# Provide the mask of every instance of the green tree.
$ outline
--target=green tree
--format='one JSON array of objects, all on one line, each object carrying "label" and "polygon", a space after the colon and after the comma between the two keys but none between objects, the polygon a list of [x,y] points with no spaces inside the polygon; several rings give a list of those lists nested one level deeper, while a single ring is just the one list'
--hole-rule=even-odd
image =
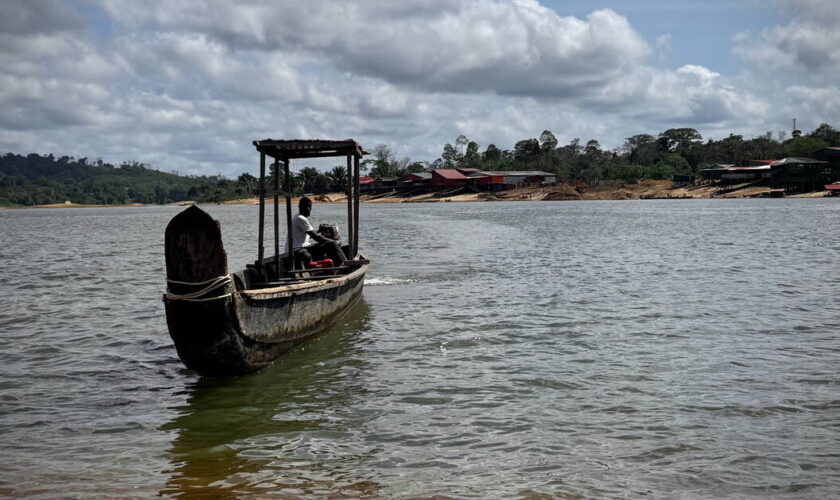
[{"label": "green tree", "polygon": [[316,185],[317,185],[319,176],[321,175],[319,171],[313,167],[303,167],[298,175],[298,180],[302,188],[304,193],[314,192]]},{"label": "green tree", "polygon": [[477,168],[481,168],[481,156],[479,152],[479,146],[475,141],[471,141],[467,144],[465,153],[461,161],[461,165],[464,167]]},{"label": "green tree", "polygon": [[694,144],[702,140],[701,134],[696,130],[692,128],[673,128],[662,132],[657,139],[657,143],[662,151],[671,152],[675,151],[681,153],[686,151]]},{"label": "green tree", "polygon": [[540,136],[539,141],[540,148],[543,153],[553,151],[557,148],[558,141],[552,132],[548,130],[544,130]]},{"label": "green tree", "polygon": [[502,153],[500,149],[494,144],[489,144],[482,156],[483,163],[494,166],[498,164],[502,157]]},{"label": "green tree", "polygon": [[343,166],[337,165],[327,174],[331,181],[331,187],[333,191],[338,191],[342,192],[346,189],[348,177],[347,169]]},{"label": "green tree", "polygon": [[541,149],[540,144],[537,139],[532,138],[518,141],[514,147],[514,155],[515,159],[521,166],[526,168],[533,162],[539,159],[541,154]]},{"label": "green tree", "polygon": [[440,158],[442,167],[439,168],[453,169],[457,166],[460,158],[457,151],[451,144],[448,143],[444,145],[443,151]]},{"label": "green tree", "polygon": [[429,169],[429,165],[425,162],[419,161],[415,161],[411,163],[406,167],[406,173],[418,173],[427,171]]},{"label": "green tree", "polygon": [[840,131],[823,122],[813,131],[807,135],[808,137],[819,140],[829,146],[837,147],[840,146]]},{"label": "green tree", "polygon": [[657,140],[651,134],[639,134],[631,137],[627,138],[624,147],[630,163],[640,165],[654,165],[662,156],[657,146]]},{"label": "green tree", "polygon": [[397,162],[394,154],[388,146],[384,144],[379,144],[372,150],[372,158],[365,161],[370,167],[369,175],[376,178],[396,177],[397,173]]},{"label": "green tree", "polygon": [[817,150],[828,146],[827,143],[820,139],[808,135],[804,135],[788,140],[785,144],[786,152],[788,157],[809,157]]}]

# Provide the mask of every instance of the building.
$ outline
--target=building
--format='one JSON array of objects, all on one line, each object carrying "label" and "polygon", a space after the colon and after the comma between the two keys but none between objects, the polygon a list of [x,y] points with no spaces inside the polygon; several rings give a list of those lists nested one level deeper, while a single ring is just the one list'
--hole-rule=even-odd
[{"label": "building", "polygon": [[671,185],[672,189],[681,188],[689,185],[694,183],[695,177],[691,175],[682,175],[676,174],[672,176],[672,183]]},{"label": "building", "polygon": [[824,176],[829,177],[831,182],[840,181],[840,147],[827,147],[815,151],[812,153],[812,157],[817,160],[825,161],[828,164],[824,167],[829,171],[824,172]]},{"label": "building", "polygon": [[833,167],[840,166],[840,147],[827,147],[814,151],[812,154],[813,158],[817,160],[825,161]]},{"label": "building", "polygon": [[428,192],[431,188],[432,173],[424,172],[417,173],[409,173],[401,177],[398,181],[398,191],[403,192]]},{"label": "building", "polygon": [[397,190],[399,182],[399,178],[393,177],[382,178],[376,177],[378,178],[374,178],[370,184],[370,194],[380,194],[395,191]]},{"label": "building", "polygon": [[467,176],[455,169],[436,169],[432,171],[431,184],[432,188],[448,188],[467,185]]},{"label": "building", "polygon": [[359,181],[359,190],[360,194],[368,194],[372,191],[374,178],[367,176],[360,176]]},{"label": "building", "polygon": [[710,168],[701,170],[701,175],[703,179],[717,181],[723,184],[735,184],[765,180],[769,180],[771,175],[771,164],[774,160],[748,160],[745,165],[725,164],[717,164]]},{"label": "building", "polygon": [[807,158],[790,157],[774,161],[770,164],[771,170],[771,189],[782,189],[786,192],[806,192],[818,190],[823,190],[825,185],[833,181],[833,174],[828,162]]},{"label": "building", "polygon": [[475,178],[474,183],[477,187],[484,189],[495,190],[508,189],[519,186],[526,185],[544,185],[556,183],[556,176],[547,172],[537,171],[480,171]]}]

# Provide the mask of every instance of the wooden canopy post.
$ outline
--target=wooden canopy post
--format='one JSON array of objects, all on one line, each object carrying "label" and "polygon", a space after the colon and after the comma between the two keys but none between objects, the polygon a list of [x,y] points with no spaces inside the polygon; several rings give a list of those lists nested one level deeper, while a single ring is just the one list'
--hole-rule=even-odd
[{"label": "wooden canopy post", "polygon": [[279,170],[279,161],[275,158],[274,167],[274,194],[273,199],[274,207],[274,260],[278,278],[280,274],[279,247]]},{"label": "wooden canopy post", "polygon": [[288,157],[284,157],[285,187],[286,214],[287,224],[287,238],[288,256],[290,264],[289,271],[294,271],[295,267],[295,258],[293,250],[292,227],[292,202],[291,197],[292,191],[290,171],[290,161]]},{"label": "wooden canopy post", "polygon": [[[348,152],[346,159],[347,167],[347,198],[348,242],[348,249],[349,253],[353,253],[354,238],[355,234],[354,213],[354,199],[357,186],[354,180],[351,154]],[[353,259],[353,254],[348,258]]]},{"label": "wooden canopy post", "polygon": [[261,270],[263,265],[264,251],[264,229],[265,207],[265,153],[261,151],[260,158],[260,174],[258,190],[259,188],[259,219],[258,242],[258,252],[257,267]]},{"label": "wooden canopy post", "polygon": [[354,183],[355,188],[354,205],[354,228],[353,233],[354,237],[352,251],[353,255],[352,258],[355,259],[358,254],[359,221],[360,197],[359,187],[360,185],[360,160],[359,156],[354,156]]}]

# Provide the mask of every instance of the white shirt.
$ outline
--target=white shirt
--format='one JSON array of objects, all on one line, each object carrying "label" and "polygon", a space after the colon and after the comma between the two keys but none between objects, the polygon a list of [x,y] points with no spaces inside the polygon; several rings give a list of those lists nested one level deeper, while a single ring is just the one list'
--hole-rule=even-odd
[{"label": "white shirt", "polygon": [[308,219],[308,218],[299,213],[292,219],[292,245],[294,250],[316,244],[307,233],[310,231],[315,231]]}]

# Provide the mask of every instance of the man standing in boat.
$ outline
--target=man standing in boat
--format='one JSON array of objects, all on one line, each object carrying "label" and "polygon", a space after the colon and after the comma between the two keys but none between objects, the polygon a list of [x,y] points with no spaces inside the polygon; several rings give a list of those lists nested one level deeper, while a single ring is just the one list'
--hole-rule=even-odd
[{"label": "man standing in boat", "polygon": [[299,203],[299,212],[292,220],[292,239],[295,261],[303,262],[305,266],[313,261],[312,252],[323,254],[328,258],[332,259],[335,266],[339,266],[347,259],[337,240],[331,239],[315,231],[308,218],[311,214],[312,200],[304,196]]}]

